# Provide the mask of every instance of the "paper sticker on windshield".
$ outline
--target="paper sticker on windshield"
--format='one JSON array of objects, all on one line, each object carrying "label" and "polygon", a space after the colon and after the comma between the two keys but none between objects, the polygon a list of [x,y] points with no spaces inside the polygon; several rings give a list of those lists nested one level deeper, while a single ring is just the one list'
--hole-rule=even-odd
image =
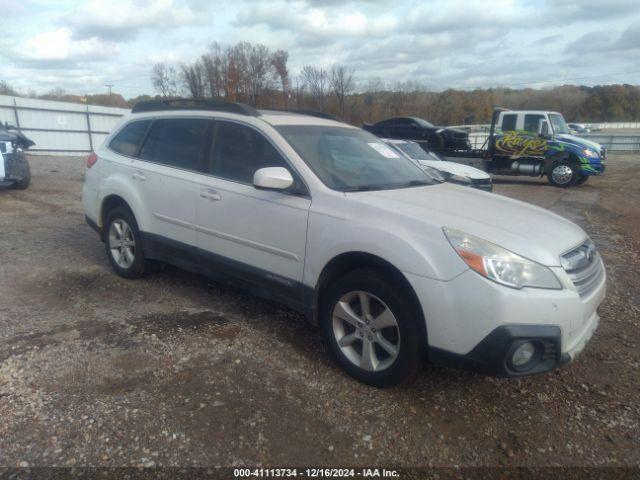
[{"label": "paper sticker on windshield", "polygon": [[400,158],[398,154],[397,154],[390,148],[382,143],[376,142],[371,142],[373,143],[368,143],[368,145],[382,155],[387,158]]}]

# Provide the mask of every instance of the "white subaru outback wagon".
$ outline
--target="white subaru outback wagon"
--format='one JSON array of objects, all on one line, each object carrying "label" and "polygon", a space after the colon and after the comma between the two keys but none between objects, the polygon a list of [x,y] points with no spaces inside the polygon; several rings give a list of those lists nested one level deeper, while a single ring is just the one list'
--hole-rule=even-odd
[{"label": "white subaru outback wagon", "polygon": [[497,195],[436,181],[366,131],[317,115],[255,109],[235,102],[178,100],[139,103],[97,151],[88,157],[83,199],[87,222],[99,233],[112,266],[119,275],[131,279],[146,274],[154,262],[165,262],[246,288],[260,296],[279,301],[305,314],[313,324],[320,326],[333,357],[352,377],[375,386],[389,386],[412,377],[425,358],[493,375],[510,377],[545,372],[576,358],[598,326],[597,308],[605,294],[605,272],[600,256],[585,232],[573,223],[546,210]]}]

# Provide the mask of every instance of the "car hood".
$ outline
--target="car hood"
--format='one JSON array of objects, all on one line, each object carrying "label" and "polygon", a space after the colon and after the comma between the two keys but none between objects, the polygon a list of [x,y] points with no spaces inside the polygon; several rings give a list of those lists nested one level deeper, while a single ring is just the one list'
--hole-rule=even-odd
[{"label": "car hood", "polygon": [[453,228],[476,236],[496,244],[533,261],[549,266],[559,266],[561,255],[585,241],[587,236],[583,230],[573,223],[547,210],[496,194],[489,193],[447,183],[443,183],[435,186],[365,192],[351,192],[346,194],[350,200],[360,202],[376,210],[375,215],[386,214],[395,218],[404,217],[405,222],[412,222],[412,228],[419,229],[421,221],[432,226]]},{"label": "car hood", "polygon": [[35,145],[35,143],[23,134],[20,132],[15,132],[9,131],[3,128],[0,128],[0,141],[7,142],[15,142],[19,146],[26,149],[30,147]]},{"label": "car hood", "polygon": [[601,145],[597,143],[574,135],[568,134],[557,134],[556,138],[562,141],[586,148],[590,148],[594,150],[599,153],[601,149]]},{"label": "car hood", "polygon": [[419,160],[418,162],[422,165],[431,167],[451,174],[465,177],[476,180],[490,178],[490,176],[485,172],[479,169],[469,166],[460,164],[454,162],[430,160]]}]

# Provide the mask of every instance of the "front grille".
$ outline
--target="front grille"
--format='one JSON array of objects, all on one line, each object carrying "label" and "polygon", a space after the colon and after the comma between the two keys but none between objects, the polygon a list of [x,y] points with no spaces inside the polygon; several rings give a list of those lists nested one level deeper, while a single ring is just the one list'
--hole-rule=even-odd
[{"label": "front grille", "polygon": [[484,178],[480,179],[471,179],[471,183],[475,185],[491,185],[492,181],[492,179],[490,178]]},{"label": "front grille", "polygon": [[562,265],[581,297],[588,296],[600,283],[604,275],[604,269],[601,261],[600,256],[592,242],[589,241],[579,247],[567,253],[562,256]]}]

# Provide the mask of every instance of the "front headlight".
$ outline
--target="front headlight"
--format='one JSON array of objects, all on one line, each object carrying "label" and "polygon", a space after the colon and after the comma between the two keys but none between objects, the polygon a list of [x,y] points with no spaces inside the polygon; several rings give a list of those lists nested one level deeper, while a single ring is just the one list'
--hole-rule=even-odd
[{"label": "front headlight", "polygon": [[562,287],[557,278],[549,268],[520,256],[497,245],[466,233],[445,227],[443,230],[447,239],[458,254],[469,267],[484,277],[506,286],[518,289],[526,287],[553,289],[561,289]]},{"label": "front headlight", "polygon": [[447,181],[454,183],[462,184],[464,185],[468,185],[472,182],[471,181],[468,177],[463,176],[454,174],[450,174],[447,178]]},{"label": "front headlight", "polygon": [[437,181],[442,182],[446,180],[442,173],[437,169],[429,166],[423,165],[421,165],[421,167],[426,173]]},{"label": "front headlight", "polygon": [[597,158],[599,157],[599,153],[591,149],[590,149],[587,148],[582,151],[583,156],[591,158]]}]

